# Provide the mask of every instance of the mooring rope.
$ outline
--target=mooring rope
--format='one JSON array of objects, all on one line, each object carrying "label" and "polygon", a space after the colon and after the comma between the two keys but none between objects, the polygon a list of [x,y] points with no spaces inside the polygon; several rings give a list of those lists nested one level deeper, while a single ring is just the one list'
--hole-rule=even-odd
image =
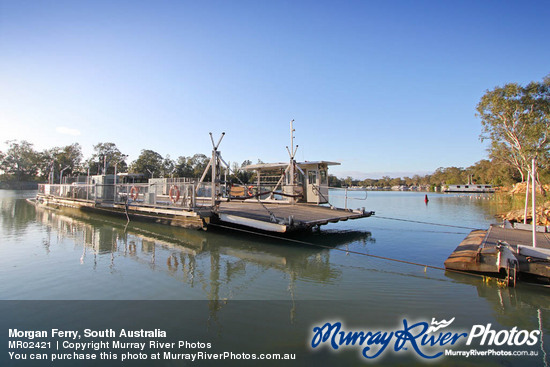
[{"label": "mooring rope", "polygon": [[209,223],[209,225],[241,232],[285,241],[293,242],[310,246],[343,252],[347,254],[348,253],[365,256],[378,259],[412,265],[424,268],[425,273],[427,268],[445,271],[477,277],[485,280],[488,279],[500,279],[495,277],[479,274],[471,273],[463,271],[445,268],[432,265],[424,264],[403,260],[382,256],[369,254],[357,251],[313,243],[305,241],[289,238],[284,238],[279,236],[256,232],[249,230],[212,223]]},{"label": "mooring rope", "polygon": [[468,227],[462,226],[453,225],[437,223],[412,220],[398,218],[394,218],[382,216],[374,215],[376,216],[372,216],[372,218],[383,219],[391,220],[408,222],[415,223],[431,225],[448,227],[466,229],[474,230],[479,228]]},{"label": "mooring rope", "polygon": [[[416,232],[429,233],[450,234],[458,234],[463,235],[469,233],[467,232],[463,232],[443,231],[432,230],[412,229],[407,229],[408,232]],[[402,229],[394,228],[385,228],[375,227],[369,226],[369,230],[372,229],[387,231],[402,231]]]}]

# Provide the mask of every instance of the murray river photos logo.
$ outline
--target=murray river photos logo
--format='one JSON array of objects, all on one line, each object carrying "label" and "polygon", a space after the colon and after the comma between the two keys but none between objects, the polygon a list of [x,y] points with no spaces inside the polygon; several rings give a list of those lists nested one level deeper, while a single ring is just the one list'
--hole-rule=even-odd
[{"label": "murray river photos logo", "polygon": [[313,350],[324,347],[337,351],[346,348],[352,347],[359,348],[362,356],[368,359],[380,358],[384,353],[392,351],[396,353],[409,351],[422,358],[431,360],[444,356],[446,350],[464,343],[468,346],[532,346],[538,343],[540,331],[536,330],[531,331],[519,330],[516,326],[509,330],[493,330],[491,324],[481,325],[474,325],[469,332],[463,331],[454,331],[446,329],[455,321],[455,317],[449,321],[432,319],[431,323],[424,321],[412,323],[406,319],[402,319],[402,324],[395,330],[375,330],[347,331],[342,322],[327,322],[323,325],[313,327],[313,333],[311,339],[311,346]]}]

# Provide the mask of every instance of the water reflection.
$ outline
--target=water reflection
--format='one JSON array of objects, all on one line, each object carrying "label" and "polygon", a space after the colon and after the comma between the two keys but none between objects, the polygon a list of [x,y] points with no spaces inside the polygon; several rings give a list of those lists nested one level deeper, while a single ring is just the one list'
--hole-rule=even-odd
[{"label": "water reflection", "polygon": [[[334,318],[363,326],[376,325],[388,327],[405,315],[422,319],[455,317],[467,326],[492,323],[495,329],[513,328],[549,330],[549,297],[546,290],[523,284],[514,289],[502,288],[483,282],[478,278],[430,270],[354,255],[346,256],[345,249],[439,266],[465,236],[418,224],[371,218],[364,221],[349,221],[323,227],[322,231],[290,238],[329,247],[320,248],[244,233],[215,230],[206,232],[132,221],[126,228],[126,219],[70,210],[37,209],[20,198],[0,197],[0,208],[3,281],[1,289],[4,299],[61,299],[156,300],[201,300],[207,301],[197,303],[210,323],[228,331],[230,318],[236,329],[254,328],[259,331],[252,338],[264,341],[263,324],[272,331],[290,320],[302,330],[308,330],[314,322]],[[405,218],[421,221],[469,225],[469,221],[481,225],[488,212],[466,198],[431,194],[429,208],[423,201],[424,196],[398,193],[371,195],[373,209],[388,217]],[[252,323],[278,311],[277,321]],[[294,331],[276,338],[282,340],[293,337]],[[376,240],[364,228],[373,229],[376,226]],[[305,338],[298,338],[297,343],[302,345]],[[241,308],[231,307],[240,302]],[[247,300],[262,300],[255,303]]]},{"label": "water reflection", "polygon": [[[2,230],[2,236],[18,236],[25,231],[27,227],[31,225],[34,221],[35,213],[33,206],[29,205],[26,201],[17,197],[0,197],[0,223]],[[37,191],[26,192],[25,191],[19,195],[31,195]]]},{"label": "water reflection", "polygon": [[[229,233],[225,230],[215,230],[206,232],[132,221],[129,225],[120,218],[87,213],[77,209],[64,208],[55,210],[36,206],[35,220],[47,227],[48,237],[43,240],[46,252],[52,245],[52,232],[57,236],[56,240],[65,239],[77,246],[82,246],[81,257],[74,259],[82,264],[92,264],[94,271],[109,258],[109,270],[115,274],[119,268],[127,268],[129,259],[134,264],[147,267],[152,271],[160,271],[187,285],[177,297],[197,299],[197,295],[188,289],[200,289],[202,294],[199,299],[208,299],[213,316],[228,300],[237,299],[244,289],[257,286],[256,282],[269,272],[283,273],[288,283],[288,295],[291,300],[295,300],[297,280],[305,280],[317,283],[338,282],[342,275],[342,268],[331,264],[329,249],[292,243],[272,238],[263,238],[253,234]],[[365,245],[372,240],[370,232],[352,231],[325,231],[292,237],[296,240],[328,246],[347,246],[350,242]],[[259,298],[263,299],[273,297],[267,289]]]},{"label": "water reflection", "polygon": [[493,310],[493,315],[499,324],[510,329],[515,328],[529,330],[541,330],[540,345],[540,349],[542,353],[542,359],[547,366],[547,362],[545,346],[548,342],[546,334],[550,326],[550,295],[546,292],[548,287],[540,285],[520,283],[514,288],[501,286],[493,282],[481,282],[476,278],[454,273],[447,273],[448,277],[463,283],[472,285],[476,287],[478,296],[487,300]]}]

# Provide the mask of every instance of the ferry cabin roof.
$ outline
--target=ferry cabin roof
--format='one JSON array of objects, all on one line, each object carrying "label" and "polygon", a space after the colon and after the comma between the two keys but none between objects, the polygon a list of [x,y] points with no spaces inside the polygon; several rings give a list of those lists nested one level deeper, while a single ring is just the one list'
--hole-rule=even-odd
[{"label": "ferry cabin roof", "polygon": [[260,186],[262,174],[267,174],[271,172],[277,171],[284,174],[285,178],[282,183],[283,192],[289,195],[302,197],[296,201],[318,204],[328,203],[329,198],[328,175],[328,165],[338,165],[341,163],[328,161],[306,161],[304,162],[295,162],[296,170],[293,180],[289,163],[268,163],[249,165],[244,167],[245,170],[257,172],[258,186]]},{"label": "ferry cabin roof", "polygon": [[[289,164],[288,162],[280,163],[267,163],[248,165],[242,169],[249,170],[257,170],[264,171],[280,169],[286,169]],[[341,165],[337,162],[325,161],[306,161],[304,162],[296,162],[296,165],[302,169],[314,168],[315,166],[320,167],[324,167],[325,169],[330,165]]]}]

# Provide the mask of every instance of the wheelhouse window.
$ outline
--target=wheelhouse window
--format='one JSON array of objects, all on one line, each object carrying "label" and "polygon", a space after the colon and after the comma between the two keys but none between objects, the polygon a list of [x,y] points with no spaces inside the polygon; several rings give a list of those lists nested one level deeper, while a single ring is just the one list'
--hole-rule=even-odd
[{"label": "wheelhouse window", "polygon": [[317,171],[308,171],[308,183],[311,184],[317,184]]},{"label": "wheelhouse window", "polygon": [[325,170],[320,170],[320,177],[321,185],[327,185],[328,183],[327,171]]}]

